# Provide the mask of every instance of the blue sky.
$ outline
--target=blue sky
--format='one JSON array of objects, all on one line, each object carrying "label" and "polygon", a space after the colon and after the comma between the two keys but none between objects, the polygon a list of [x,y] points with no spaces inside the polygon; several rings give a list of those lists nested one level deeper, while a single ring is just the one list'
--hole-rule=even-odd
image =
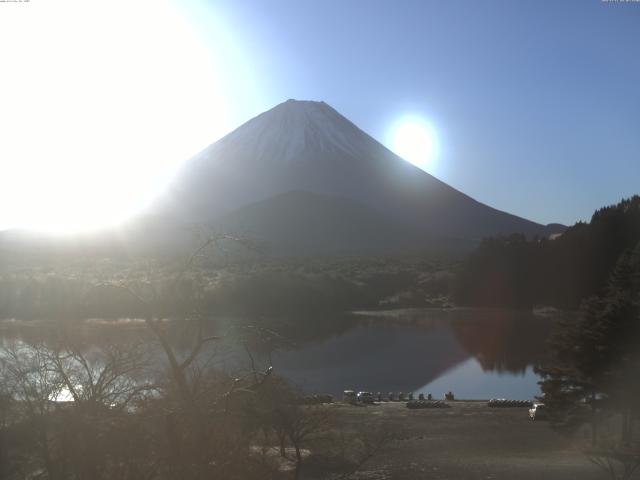
[{"label": "blue sky", "polygon": [[640,2],[562,1],[377,1],[224,0],[191,0],[182,6],[203,41],[219,59],[233,123],[238,124],[288,98],[324,100],[371,135],[389,146],[389,129],[398,118],[408,114],[427,118],[438,133],[440,151],[431,172],[442,180],[485,203],[543,223],[559,221],[568,224],[588,218],[595,209],[640,191]]},{"label": "blue sky", "polygon": [[408,157],[413,151],[399,148],[393,133],[406,117],[436,133],[436,156],[425,168],[435,176],[484,203],[542,223],[588,220],[595,209],[640,192],[640,1],[562,0],[546,1],[432,0],[178,0],[94,1],[70,0],[62,2],[0,2],[0,143],[0,204],[13,206],[0,210],[0,229],[21,227],[60,232],[75,232],[118,223],[146,207],[165,188],[183,161],[252,117],[288,99],[324,100],[382,143]]}]

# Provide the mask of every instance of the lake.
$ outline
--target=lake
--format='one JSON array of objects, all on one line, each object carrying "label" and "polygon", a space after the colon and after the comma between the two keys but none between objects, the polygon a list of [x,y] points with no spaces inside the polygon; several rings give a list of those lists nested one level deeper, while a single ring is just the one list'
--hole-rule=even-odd
[{"label": "lake", "polygon": [[[298,320],[297,328],[287,341],[267,346],[248,342],[233,326],[242,322],[238,319],[227,319],[218,326],[216,333],[225,332],[224,339],[211,348],[216,350],[218,368],[233,371],[249,368],[247,349],[251,352],[258,369],[272,364],[276,373],[284,376],[305,393],[329,393],[339,397],[344,389],[378,392],[432,393],[435,398],[442,398],[445,391],[452,391],[457,398],[476,399],[501,398],[530,399],[539,394],[538,379],[532,368],[544,358],[545,341],[558,316],[536,315],[530,312],[490,309],[412,309],[382,312],[361,312],[348,316],[321,316],[311,319]],[[118,323],[89,321],[75,330],[85,336],[87,344],[121,337],[146,336],[149,331],[139,322],[131,321]],[[34,327],[24,328],[5,322],[0,337],[3,342],[13,339],[28,342],[46,332],[46,328]],[[176,345],[186,351],[189,342],[175,336]],[[256,319],[241,319],[245,322],[258,323]],[[164,359],[158,354],[158,363]],[[289,324],[297,320],[288,319]]]},{"label": "lake", "polygon": [[526,312],[500,310],[454,309],[450,310],[420,310],[362,313],[354,327],[344,332],[304,345],[304,347],[277,351],[272,355],[274,368],[305,391],[330,393],[337,395],[345,389],[390,392],[432,393],[435,398],[441,398],[444,393],[450,390],[459,398],[476,399],[501,398],[530,399],[539,394],[538,379],[532,367],[543,359],[546,340],[555,319]]}]

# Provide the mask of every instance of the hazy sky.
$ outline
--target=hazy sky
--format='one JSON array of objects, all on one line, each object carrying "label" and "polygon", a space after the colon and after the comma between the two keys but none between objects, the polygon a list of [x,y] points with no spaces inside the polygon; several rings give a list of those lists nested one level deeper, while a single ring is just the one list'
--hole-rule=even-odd
[{"label": "hazy sky", "polygon": [[[191,3],[192,8],[205,4],[210,15],[222,20],[250,68],[254,82],[250,96],[235,87],[231,102],[237,123],[288,98],[324,100],[377,139],[389,145],[389,128],[397,118],[408,113],[426,117],[438,133],[441,149],[431,171],[442,180],[485,203],[540,222],[560,221],[568,224],[589,218],[594,209],[640,191],[640,3],[604,2],[597,0],[563,1],[327,1],[273,0],[267,1],[221,0]],[[201,31],[206,33],[209,17],[200,10],[193,18]]]},{"label": "hazy sky", "polygon": [[544,223],[557,221],[569,224],[589,217],[595,209],[640,191],[640,1],[528,1],[218,0],[32,0],[26,3],[0,2],[0,229],[24,226],[68,232],[114,222],[149,202],[184,160],[245,121],[287,99],[324,100],[385,145],[392,147],[392,130],[400,119],[410,116],[426,122],[435,133],[438,149],[427,171],[484,203]]}]

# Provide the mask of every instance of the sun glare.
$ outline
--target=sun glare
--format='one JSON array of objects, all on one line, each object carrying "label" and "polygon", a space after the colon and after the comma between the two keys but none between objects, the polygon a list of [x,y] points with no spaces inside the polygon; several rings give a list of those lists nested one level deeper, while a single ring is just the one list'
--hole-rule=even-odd
[{"label": "sun glare", "polygon": [[17,227],[62,232],[87,230],[117,222],[143,207],[164,186],[179,163],[227,131],[230,126],[215,57],[203,45],[173,4],[160,0],[94,2],[82,1],[7,3],[0,17],[0,61],[3,67],[0,89],[0,165],[2,170],[0,229]]},{"label": "sun glare", "polygon": [[422,119],[417,117],[407,117],[399,121],[393,130],[392,137],[392,149],[395,153],[423,170],[428,171],[432,169],[434,160],[436,155],[437,146],[436,135],[431,125]]}]

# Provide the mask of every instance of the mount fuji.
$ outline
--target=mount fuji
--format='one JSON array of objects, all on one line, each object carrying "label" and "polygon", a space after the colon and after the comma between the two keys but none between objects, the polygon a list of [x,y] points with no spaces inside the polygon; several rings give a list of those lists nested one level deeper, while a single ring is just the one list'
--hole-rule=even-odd
[{"label": "mount fuji", "polygon": [[185,163],[168,190],[150,209],[152,214],[178,219],[182,222],[212,225],[219,230],[240,232],[265,242],[275,251],[293,254],[379,252],[405,252],[429,249],[435,245],[470,246],[489,235],[517,233],[545,236],[563,231],[562,225],[542,225],[487,206],[458,191],[396,155],[324,102],[288,100],[250,120]]}]

